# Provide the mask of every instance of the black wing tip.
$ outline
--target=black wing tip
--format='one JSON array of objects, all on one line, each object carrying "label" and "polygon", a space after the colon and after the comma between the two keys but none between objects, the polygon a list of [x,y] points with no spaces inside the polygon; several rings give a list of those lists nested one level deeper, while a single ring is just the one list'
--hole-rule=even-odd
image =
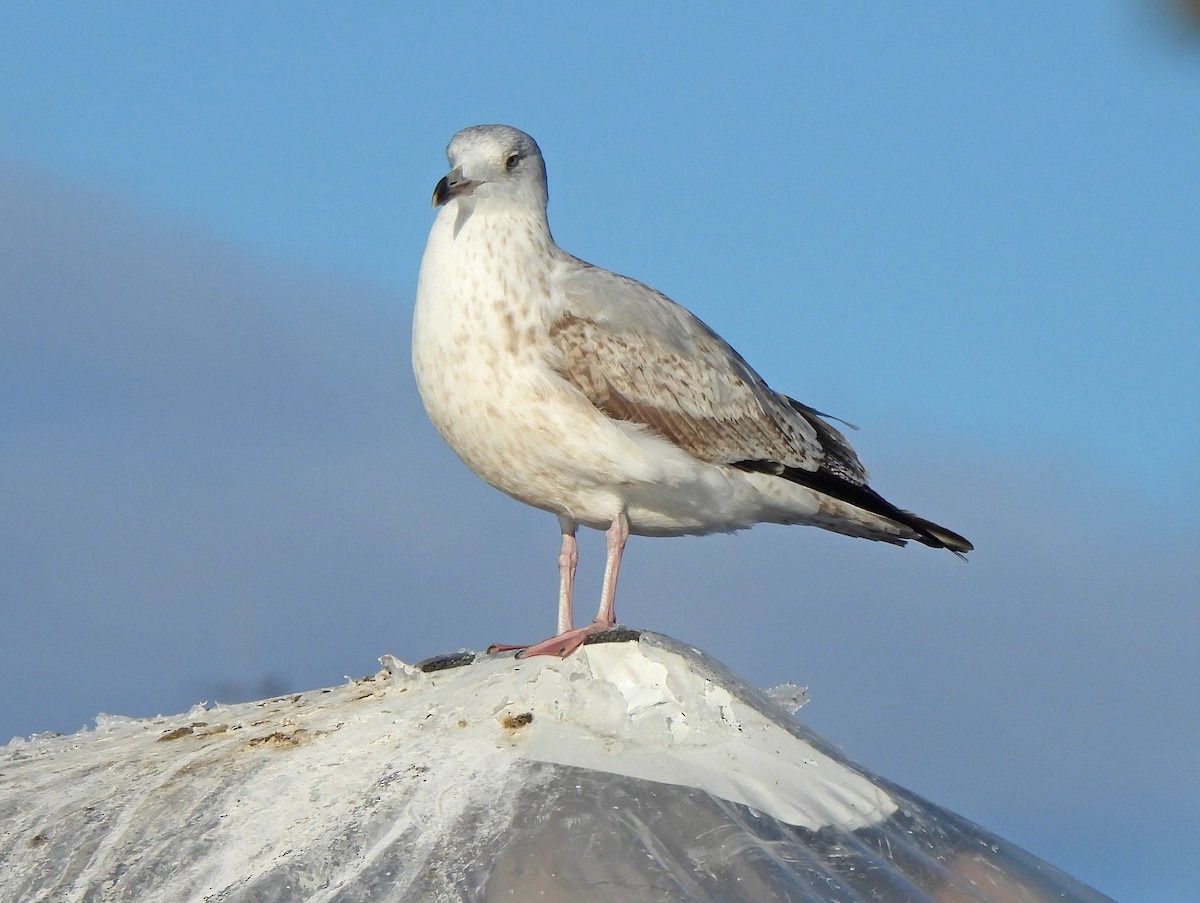
[{"label": "black wing tip", "polygon": [[945,548],[965,560],[967,553],[974,550],[973,544],[964,537],[948,529],[905,511],[901,511],[907,519],[904,523],[912,528],[917,534],[916,539],[926,545],[935,548]]},{"label": "black wing tip", "polygon": [[[912,530],[913,534],[910,538],[932,548],[945,548],[961,558],[974,549],[973,544],[964,537],[931,521],[922,518],[890,503],[867,485],[855,483],[827,470],[809,471],[764,460],[747,460],[734,463],[733,466],[746,471],[757,472],[780,477],[851,504],[871,513],[885,518]],[[898,537],[894,541],[903,545],[905,537]]]}]

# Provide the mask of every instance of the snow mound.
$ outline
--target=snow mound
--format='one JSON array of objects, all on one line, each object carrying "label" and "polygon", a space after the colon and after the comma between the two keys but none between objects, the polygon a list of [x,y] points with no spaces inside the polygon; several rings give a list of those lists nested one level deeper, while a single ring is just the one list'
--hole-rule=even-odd
[{"label": "snow mound", "polygon": [[[912,901],[1105,900],[1099,894],[977,827],[863,771],[793,719],[786,709],[693,649],[661,636],[617,630],[565,660],[462,653],[411,666],[385,655],[380,673],[341,686],[252,703],[193,710],[179,717],[138,720],[101,715],[94,731],[14,741],[0,751],[0,899],[18,901],[479,901],[524,899],[587,901]],[[803,691],[791,686],[774,695],[791,708],[803,700]]]}]

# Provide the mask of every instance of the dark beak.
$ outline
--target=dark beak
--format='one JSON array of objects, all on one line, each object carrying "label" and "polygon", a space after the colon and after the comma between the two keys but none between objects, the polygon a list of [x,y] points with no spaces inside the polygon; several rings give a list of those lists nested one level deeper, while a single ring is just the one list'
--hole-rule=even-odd
[{"label": "dark beak", "polygon": [[457,167],[438,182],[433,192],[432,203],[433,207],[439,207],[455,198],[470,195],[482,182],[471,180],[464,178],[461,167]]}]

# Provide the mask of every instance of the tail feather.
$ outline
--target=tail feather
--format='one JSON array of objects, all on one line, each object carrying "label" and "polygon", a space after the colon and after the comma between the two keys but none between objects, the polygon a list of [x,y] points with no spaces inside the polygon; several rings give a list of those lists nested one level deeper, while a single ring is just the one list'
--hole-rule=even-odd
[{"label": "tail feather", "polygon": [[811,471],[779,464],[775,462],[755,460],[737,462],[732,465],[743,470],[771,474],[801,485],[906,527],[913,532],[912,539],[934,548],[945,548],[962,558],[974,546],[964,537],[935,523],[917,516],[892,504],[864,483],[856,483],[826,469]]}]

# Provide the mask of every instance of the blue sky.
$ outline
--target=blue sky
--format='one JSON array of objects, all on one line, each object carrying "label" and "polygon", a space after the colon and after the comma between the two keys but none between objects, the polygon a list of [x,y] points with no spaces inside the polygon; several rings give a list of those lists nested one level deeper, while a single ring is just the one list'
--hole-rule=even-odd
[{"label": "blue sky", "polygon": [[[98,711],[140,715],[182,710],[197,700],[317,686],[369,671],[385,651],[410,660],[462,646],[541,638],[553,624],[557,530],[552,518],[512,503],[466,473],[425,422],[411,380],[406,342],[415,279],[448,137],[466,124],[503,121],[533,133],[548,159],[552,228],[568,251],[653,284],[700,314],[781,390],[861,425],[851,437],[884,495],[968,535],[979,549],[967,566],[920,548],[897,551],[803,529],[762,528],[736,537],[630,542],[617,615],[703,647],[755,683],[808,683],[807,721],[870,768],[964,814],[1120,900],[1177,900],[1194,887],[1198,671],[1197,394],[1200,350],[1200,37],[1172,19],[1169,6],[1131,0],[1049,10],[1042,4],[798,5],[794,8],[618,5],[593,14],[530,4],[472,9],[436,5],[160,4],[121,8],[8,3],[0,64],[0,430],[0,676],[8,689],[0,735],[77,729]],[[603,541],[583,536],[580,596],[597,587]]]}]

